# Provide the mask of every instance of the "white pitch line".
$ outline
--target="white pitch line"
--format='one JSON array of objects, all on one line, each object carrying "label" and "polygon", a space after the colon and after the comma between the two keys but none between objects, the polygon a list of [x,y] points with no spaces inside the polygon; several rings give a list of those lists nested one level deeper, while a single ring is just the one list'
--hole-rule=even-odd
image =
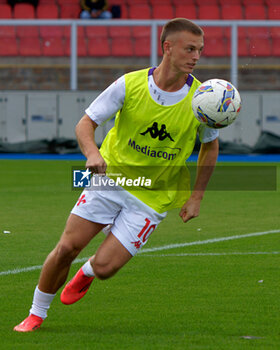
[{"label": "white pitch line", "polygon": [[156,251],[167,250],[176,248],[180,248],[189,246],[198,245],[202,245],[211,243],[224,242],[222,241],[234,240],[244,238],[259,236],[265,235],[272,234],[280,233],[280,229],[276,230],[273,230],[260,232],[256,232],[243,235],[236,235],[232,236],[209,239],[201,241],[197,241],[184,243],[174,244],[158,247],[142,249],[139,253],[155,252]]},{"label": "white pitch line", "polygon": [[[24,272],[27,272],[41,269],[43,265],[38,265],[34,266],[22,268],[19,268],[11,270],[5,271],[0,272],[0,276],[6,275],[17,274]],[[90,258],[88,257],[86,258],[81,258],[77,259],[72,263],[79,263],[87,261]]]},{"label": "white pitch line", "polygon": [[[176,244],[167,245],[159,247],[150,248],[146,248],[142,249],[139,253],[147,253],[178,248],[187,247],[185,246],[202,245],[212,243],[214,243],[231,240],[259,236],[271,234],[280,233],[280,229],[276,230],[273,230],[260,232],[256,232],[243,235],[237,235],[225,237],[222,237],[200,241],[196,241]],[[5,271],[0,272],[0,276],[15,274],[37,270],[42,268],[42,265],[33,266],[29,267],[21,268]],[[72,263],[78,263],[87,261],[90,257],[85,257],[87,258],[81,258],[77,259]]]},{"label": "white pitch line", "polygon": [[276,255],[280,254],[280,252],[276,251],[272,251],[274,252],[230,252],[210,253],[212,252],[206,253],[191,253],[165,254],[145,254],[145,257],[176,257],[195,256],[222,256],[245,255]]}]

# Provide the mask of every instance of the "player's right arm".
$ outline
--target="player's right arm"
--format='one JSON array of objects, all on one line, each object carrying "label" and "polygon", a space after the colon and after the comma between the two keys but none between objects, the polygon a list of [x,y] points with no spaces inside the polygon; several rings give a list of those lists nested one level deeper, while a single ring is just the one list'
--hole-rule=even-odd
[{"label": "player's right arm", "polygon": [[98,126],[86,113],[81,119],[77,125],[75,130],[77,139],[81,150],[87,159],[86,164],[86,168],[89,168],[92,172],[102,174],[106,172],[106,163],[101,155],[97,146],[95,142],[95,130]]},{"label": "player's right arm", "polygon": [[94,139],[95,129],[101,124],[117,113],[117,111],[121,109],[123,105],[125,97],[125,78],[122,76],[101,93],[91,104],[86,110],[84,115],[76,126],[76,135],[81,150],[87,159],[86,166],[87,168],[96,173],[105,173],[106,169],[106,165],[105,161],[101,155]]}]

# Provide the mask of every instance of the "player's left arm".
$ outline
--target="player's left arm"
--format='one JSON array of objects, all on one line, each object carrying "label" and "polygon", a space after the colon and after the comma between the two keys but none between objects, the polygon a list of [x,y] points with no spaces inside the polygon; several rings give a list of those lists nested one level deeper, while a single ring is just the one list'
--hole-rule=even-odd
[{"label": "player's left arm", "polygon": [[219,147],[218,138],[214,140],[206,143],[202,143],[200,149],[197,165],[197,171],[195,183],[193,192],[188,200],[183,206],[179,214],[184,222],[186,222],[193,218],[197,217],[199,215],[200,207],[201,200],[202,200],[208,183],[214,170],[216,163],[219,151]]}]

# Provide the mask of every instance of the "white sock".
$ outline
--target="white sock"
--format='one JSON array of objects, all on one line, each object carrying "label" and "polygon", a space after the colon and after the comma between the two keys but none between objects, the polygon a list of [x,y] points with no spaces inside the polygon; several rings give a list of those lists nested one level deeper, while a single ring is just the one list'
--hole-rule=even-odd
[{"label": "white sock", "polygon": [[89,260],[82,266],[82,269],[85,275],[89,277],[94,277],[95,275]]},{"label": "white sock", "polygon": [[47,317],[47,311],[50,307],[50,305],[52,301],[56,294],[50,294],[42,292],[38,289],[38,286],[36,286],[34,293],[32,306],[30,310],[30,314],[33,314],[40,317],[44,319]]}]

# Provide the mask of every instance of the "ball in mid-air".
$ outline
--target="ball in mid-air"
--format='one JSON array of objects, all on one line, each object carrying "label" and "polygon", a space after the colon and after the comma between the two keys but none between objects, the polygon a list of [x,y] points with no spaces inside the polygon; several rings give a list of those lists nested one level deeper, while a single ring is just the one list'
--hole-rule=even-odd
[{"label": "ball in mid-air", "polygon": [[223,128],[233,123],[237,117],[241,107],[241,98],[237,89],[228,81],[220,79],[210,79],[201,84],[194,93],[192,100],[192,108],[195,116],[199,121],[201,123],[206,125],[211,128]]}]

